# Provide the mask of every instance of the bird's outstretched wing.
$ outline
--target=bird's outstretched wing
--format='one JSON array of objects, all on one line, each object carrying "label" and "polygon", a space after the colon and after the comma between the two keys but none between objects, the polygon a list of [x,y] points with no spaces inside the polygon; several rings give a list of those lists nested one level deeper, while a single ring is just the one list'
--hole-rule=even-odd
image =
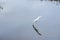
[{"label": "bird's outstretched wing", "polygon": [[34,29],[38,34],[39,35],[41,36],[42,34],[37,31],[39,30],[35,28],[34,24],[32,25]]}]

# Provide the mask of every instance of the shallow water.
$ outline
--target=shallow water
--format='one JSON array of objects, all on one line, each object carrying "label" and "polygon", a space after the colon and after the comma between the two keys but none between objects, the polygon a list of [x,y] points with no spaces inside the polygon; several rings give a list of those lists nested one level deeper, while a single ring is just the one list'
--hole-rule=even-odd
[{"label": "shallow water", "polygon": [[[34,0],[33,1],[31,0],[5,0],[7,1],[3,0],[5,3],[3,6],[4,9],[0,11],[0,40],[60,40],[60,30],[59,32],[60,28],[60,5],[56,5],[55,3],[46,1],[40,2],[42,1],[36,0],[38,1]],[[43,36],[39,36],[34,30],[32,26],[32,21],[38,16],[44,16],[37,22],[36,27],[42,35]]]}]

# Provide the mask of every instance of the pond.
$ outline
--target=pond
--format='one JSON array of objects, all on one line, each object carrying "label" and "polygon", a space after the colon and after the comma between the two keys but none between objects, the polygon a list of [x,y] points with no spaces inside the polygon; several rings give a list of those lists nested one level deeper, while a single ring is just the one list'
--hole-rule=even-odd
[{"label": "pond", "polygon": [[[56,3],[48,1],[33,0],[2,0],[6,3],[3,5],[3,10],[0,9],[0,40],[60,40],[60,4],[56,5]],[[42,16],[41,20],[40,18],[39,20],[36,24],[36,26],[35,26],[39,31],[42,35],[43,36],[39,36],[35,31],[32,26],[32,21],[37,17],[39,16]]]}]

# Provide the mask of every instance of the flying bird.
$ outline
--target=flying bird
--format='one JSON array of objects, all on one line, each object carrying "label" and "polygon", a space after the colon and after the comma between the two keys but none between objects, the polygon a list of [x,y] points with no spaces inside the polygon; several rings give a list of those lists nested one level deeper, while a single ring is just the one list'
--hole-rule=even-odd
[{"label": "flying bird", "polygon": [[34,22],[35,23],[43,16],[39,16],[34,20],[32,25],[34,29],[37,33],[38,34],[41,36],[43,34],[39,33],[38,29],[34,26]]}]

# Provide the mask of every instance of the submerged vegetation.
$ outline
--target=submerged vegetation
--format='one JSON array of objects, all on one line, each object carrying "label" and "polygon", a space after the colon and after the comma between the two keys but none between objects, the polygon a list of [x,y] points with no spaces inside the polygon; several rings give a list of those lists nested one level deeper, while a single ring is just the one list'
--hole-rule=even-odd
[{"label": "submerged vegetation", "polygon": [[52,2],[58,5],[59,3],[60,5],[60,0],[39,0],[42,1],[47,1]]},{"label": "submerged vegetation", "polygon": [[0,9],[3,9],[2,5],[1,7],[0,5]]},{"label": "submerged vegetation", "polygon": [[60,0],[48,0],[51,1],[56,1],[60,2]]},{"label": "submerged vegetation", "polygon": [[58,2],[56,1],[60,2],[60,0],[39,0],[42,1],[55,1]]},{"label": "submerged vegetation", "polygon": [[0,3],[0,11],[3,10],[3,4],[5,3]]}]

